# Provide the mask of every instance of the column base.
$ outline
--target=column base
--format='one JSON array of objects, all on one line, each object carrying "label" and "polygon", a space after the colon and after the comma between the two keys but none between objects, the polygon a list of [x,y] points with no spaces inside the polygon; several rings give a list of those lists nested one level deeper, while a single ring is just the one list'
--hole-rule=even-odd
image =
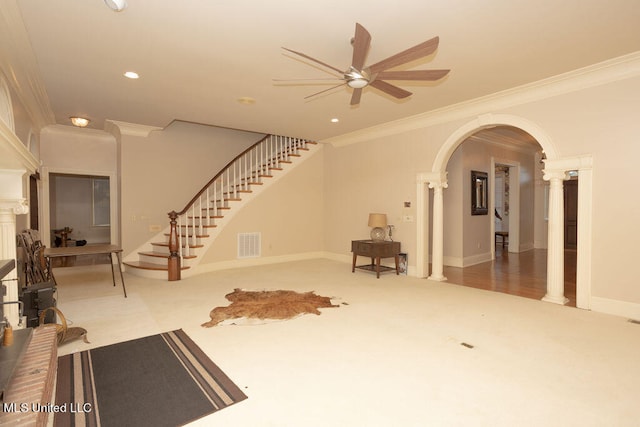
[{"label": "column base", "polygon": [[446,281],[447,279],[445,276],[441,275],[432,275],[427,278],[428,280],[441,281]]},{"label": "column base", "polygon": [[547,294],[540,300],[547,302],[563,305],[567,304],[569,301],[569,299],[563,296],[552,296],[548,294]]}]

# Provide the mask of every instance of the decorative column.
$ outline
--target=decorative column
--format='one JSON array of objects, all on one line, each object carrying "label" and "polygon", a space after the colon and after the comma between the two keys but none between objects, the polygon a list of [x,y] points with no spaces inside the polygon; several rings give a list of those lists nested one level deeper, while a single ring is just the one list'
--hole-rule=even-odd
[{"label": "decorative column", "polygon": [[580,157],[580,165],[578,169],[579,182],[578,189],[578,240],[576,274],[576,308],[591,309],[591,282],[592,248],[592,233],[593,229],[592,222],[592,187],[593,183],[592,160],[590,156]]},{"label": "decorative column", "polygon": [[428,212],[429,192],[427,184],[428,181],[423,174],[418,174],[416,182],[416,216],[417,220],[416,227],[416,276],[419,278],[427,278],[429,274],[429,252],[428,248],[429,234],[429,216]]},{"label": "decorative column", "polygon": [[432,249],[433,253],[432,258],[432,273],[429,279],[439,281],[444,281],[447,279],[443,274],[443,262],[444,228],[443,213],[444,209],[443,202],[443,191],[448,185],[445,172],[436,179],[429,182],[429,188],[434,189],[433,216],[433,238]]},{"label": "decorative column", "polygon": [[[25,199],[0,199],[0,259],[5,260],[16,259],[16,215],[24,214],[28,214],[28,206]],[[19,297],[18,292],[17,271],[17,267],[4,277],[2,284],[6,287],[7,293],[4,297],[4,302],[13,301],[18,301]],[[4,304],[4,313],[13,326],[17,325],[19,320],[18,315],[19,312],[17,304]]]},{"label": "decorative column", "polygon": [[549,170],[545,169],[543,179],[550,182],[549,203],[549,207],[547,269],[547,293],[541,300],[563,305],[567,303],[568,299],[564,296],[564,217],[563,194],[563,181],[569,178],[568,174],[563,170]]}]

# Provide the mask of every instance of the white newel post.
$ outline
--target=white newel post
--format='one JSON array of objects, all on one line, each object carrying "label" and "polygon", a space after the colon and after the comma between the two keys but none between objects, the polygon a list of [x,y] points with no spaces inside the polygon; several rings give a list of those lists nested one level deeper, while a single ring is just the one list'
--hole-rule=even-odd
[{"label": "white newel post", "polygon": [[443,260],[444,228],[443,213],[444,209],[443,194],[443,190],[448,187],[446,173],[437,179],[429,181],[429,188],[434,189],[433,214],[433,240],[432,249],[433,253],[432,262],[432,273],[429,279],[445,282],[446,278],[443,273]]},{"label": "white newel post", "polygon": [[563,170],[548,170],[544,169],[544,179],[550,182],[548,222],[548,243],[547,266],[547,293],[541,300],[558,304],[565,304],[569,301],[564,295],[564,218],[563,195],[563,181],[569,178],[568,174]]}]

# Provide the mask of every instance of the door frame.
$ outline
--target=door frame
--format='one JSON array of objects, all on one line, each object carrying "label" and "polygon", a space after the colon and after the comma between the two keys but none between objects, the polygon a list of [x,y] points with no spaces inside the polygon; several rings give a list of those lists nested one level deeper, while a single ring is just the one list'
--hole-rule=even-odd
[{"label": "door frame", "polygon": [[105,171],[68,169],[62,168],[53,168],[43,167],[41,179],[42,185],[41,199],[42,203],[39,216],[41,228],[40,231],[42,241],[45,246],[52,247],[51,242],[51,235],[50,212],[51,207],[50,200],[50,174],[60,174],[86,176],[109,177],[110,199],[110,238],[111,244],[119,244],[118,238],[119,222],[118,218],[117,193],[117,175],[113,172]]},{"label": "door frame", "polygon": [[[491,157],[490,178],[490,199],[489,206],[492,217],[495,209],[495,169],[496,165],[504,165],[509,167],[509,212],[508,225],[509,229],[508,246],[508,252],[513,253],[517,253],[521,252],[520,243],[520,175],[521,169],[520,162],[501,158]],[[492,220],[490,224],[490,247],[492,248],[491,257],[495,260],[495,221]]]}]

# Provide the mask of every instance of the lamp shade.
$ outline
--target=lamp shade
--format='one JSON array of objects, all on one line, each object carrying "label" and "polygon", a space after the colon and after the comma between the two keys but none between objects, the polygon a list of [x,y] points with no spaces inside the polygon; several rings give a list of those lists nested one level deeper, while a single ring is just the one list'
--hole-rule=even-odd
[{"label": "lamp shade", "polygon": [[368,226],[371,227],[381,227],[383,228],[387,226],[387,218],[386,214],[376,213],[370,213],[369,215]]}]

